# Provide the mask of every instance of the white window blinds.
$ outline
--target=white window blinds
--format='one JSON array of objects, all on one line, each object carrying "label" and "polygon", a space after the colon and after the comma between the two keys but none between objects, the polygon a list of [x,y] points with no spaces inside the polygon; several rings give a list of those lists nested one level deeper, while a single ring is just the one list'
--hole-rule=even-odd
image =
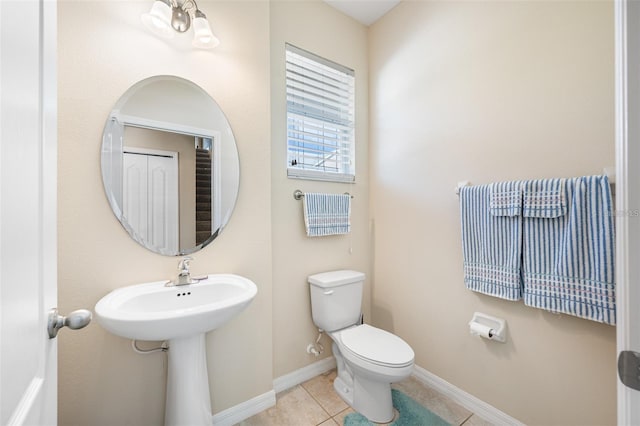
[{"label": "white window blinds", "polygon": [[288,177],[350,182],[355,181],[354,128],[355,90],[354,71],[286,43],[286,73],[288,172]]}]

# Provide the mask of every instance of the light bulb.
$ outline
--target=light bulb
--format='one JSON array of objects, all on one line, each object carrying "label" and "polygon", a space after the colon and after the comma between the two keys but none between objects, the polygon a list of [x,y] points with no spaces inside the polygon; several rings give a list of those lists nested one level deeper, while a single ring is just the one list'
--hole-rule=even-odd
[{"label": "light bulb", "polygon": [[168,4],[161,0],[155,0],[150,11],[150,12],[142,15],[141,19],[144,25],[153,32],[163,37],[170,38],[174,37],[175,34],[171,26],[172,9]]},{"label": "light bulb", "polygon": [[192,23],[193,23],[194,37],[192,44],[196,47],[209,49],[214,48],[220,43],[219,39],[212,33],[210,26],[205,16],[201,12],[197,11],[196,16]]}]

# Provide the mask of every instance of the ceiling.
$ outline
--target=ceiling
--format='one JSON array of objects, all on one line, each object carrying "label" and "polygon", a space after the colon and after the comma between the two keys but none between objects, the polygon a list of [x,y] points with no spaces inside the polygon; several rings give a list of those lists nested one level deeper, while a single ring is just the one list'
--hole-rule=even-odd
[{"label": "ceiling", "polygon": [[372,24],[398,4],[402,0],[323,0],[328,4],[347,15],[368,26]]}]

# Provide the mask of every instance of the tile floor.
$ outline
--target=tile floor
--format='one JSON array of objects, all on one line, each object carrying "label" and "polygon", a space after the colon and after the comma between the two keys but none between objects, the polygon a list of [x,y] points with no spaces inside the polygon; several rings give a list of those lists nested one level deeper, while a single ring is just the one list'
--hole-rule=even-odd
[{"label": "tile floor", "polygon": [[[342,426],[344,417],[348,414],[354,412],[336,393],[333,388],[333,381],[336,376],[336,371],[332,370],[290,389],[276,395],[276,405],[240,423],[239,426]],[[445,396],[423,384],[412,377],[406,380],[392,385],[392,387],[400,390],[448,422],[453,425],[476,426],[487,426],[491,424]]]}]

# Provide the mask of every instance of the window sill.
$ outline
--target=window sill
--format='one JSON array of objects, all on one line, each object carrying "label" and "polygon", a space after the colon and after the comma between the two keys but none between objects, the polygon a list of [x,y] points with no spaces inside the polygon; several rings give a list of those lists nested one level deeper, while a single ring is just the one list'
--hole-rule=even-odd
[{"label": "window sill", "polygon": [[293,169],[287,169],[287,177],[291,179],[312,180],[317,181],[321,181],[341,183],[355,183],[355,176],[353,175],[337,173],[325,173],[316,171]]}]

